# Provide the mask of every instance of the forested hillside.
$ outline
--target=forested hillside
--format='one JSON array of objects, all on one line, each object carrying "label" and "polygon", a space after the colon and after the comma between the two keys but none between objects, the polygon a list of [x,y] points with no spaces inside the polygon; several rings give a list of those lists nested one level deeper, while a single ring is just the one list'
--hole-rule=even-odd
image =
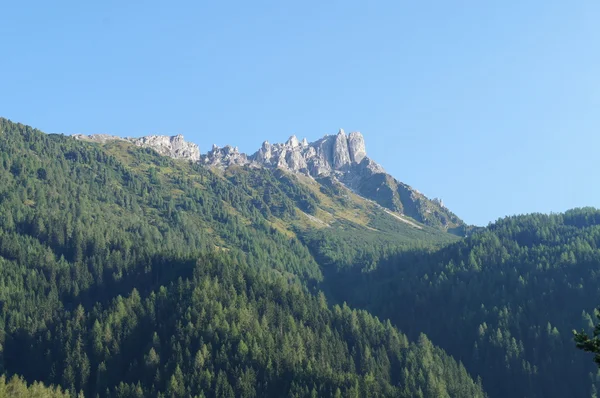
[{"label": "forested hillside", "polygon": [[[383,234],[396,254],[403,247],[423,246],[419,239],[439,244],[456,240],[448,235],[422,227],[413,227],[343,193],[333,197],[270,170],[219,174],[196,164],[179,162],[121,141],[103,145],[80,142],[64,136],[44,134],[29,127],[0,118],[0,306],[1,372],[9,376],[17,374],[28,380],[58,385],[76,395],[111,397],[167,396],[171,397],[208,396],[374,396],[473,397],[484,396],[482,387],[467,374],[466,370],[422,334],[410,340],[388,322],[344,305],[334,305],[317,289],[323,278],[321,267],[299,237],[317,223],[305,214],[330,217],[323,228]],[[367,218],[357,215],[360,209],[375,209]],[[354,210],[345,215],[341,200]]]},{"label": "forested hillside", "polygon": [[332,178],[313,178],[284,171],[241,166],[219,170],[182,160],[177,161],[124,141],[91,143],[49,134],[0,118],[0,373],[5,375],[0,391],[22,391],[22,395],[125,397],[160,396],[168,397],[351,396],[458,397],[494,397],[594,397],[600,384],[600,374],[588,356],[574,347],[572,329],[591,331],[593,310],[600,302],[600,211],[588,208],[549,215],[537,214],[504,218],[486,228],[475,229],[464,239],[427,226],[357,195]]},{"label": "forested hillside", "polygon": [[[387,318],[412,338],[423,332],[457,359],[463,362],[472,375],[481,377],[490,397],[583,397],[596,396],[599,378],[596,368],[589,357],[574,348],[572,329],[591,331],[593,323],[593,310],[600,302],[600,211],[593,209],[577,209],[561,214],[546,215],[538,214],[505,218],[472,236],[438,251],[412,250],[389,256],[372,266],[369,273],[362,266],[345,270],[326,280],[330,292],[339,300],[345,300],[353,306],[367,309],[379,317]],[[310,241],[314,251],[327,258],[331,257],[327,240]]]}]

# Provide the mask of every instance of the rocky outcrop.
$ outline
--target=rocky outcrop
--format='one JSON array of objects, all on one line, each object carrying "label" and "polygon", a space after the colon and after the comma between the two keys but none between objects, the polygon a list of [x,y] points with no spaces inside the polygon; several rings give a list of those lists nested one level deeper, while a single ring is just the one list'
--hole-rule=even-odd
[{"label": "rocky outcrop", "polygon": [[185,141],[182,135],[169,136],[153,135],[139,138],[130,138],[129,140],[137,146],[151,148],[160,154],[166,156],[176,159],[186,159],[197,163],[200,159],[200,151],[198,145]]},{"label": "rocky outcrop", "polygon": [[305,158],[300,151],[290,151],[286,156],[287,166],[292,170],[299,171],[301,172],[307,170],[307,163]]},{"label": "rocky outcrop", "polygon": [[256,167],[266,167],[279,168],[294,172],[303,173],[315,177],[321,177],[346,173],[357,166],[364,167],[372,172],[383,172],[382,168],[370,159],[362,166],[363,160],[367,159],[363,136],[359,132],[354,132],[347,136],[344,131],[340,130],[337,135],[328,135],[312,143],[308,142],[305,137],[301,142],[294,134],[284,144],[271,144],[266,140],[259,150],[251,156],[246,156],[238,153],[222,152],[216,153],[212,151],[203,157],[202,163],[215,167],[227,167],[231,165],[252,165]]},{"label": "rocky outcrop", "polygon": [[288,140],[285,145],[293,149],[299,147],[300,145],[300,143],[295,135],[292,135]]},{"label": "rocky outcrop", "polygon": [[248,159],[246,155],[242,153],[240,153],[238,147],[233,147],[229,145],[222,148],[215,145],[212,148],[206,155],[202,157],[202,163],[209,166],[221,168],[224,168],[235,165],[243,165],[248,164]]},{"label": "rocky outcrop", "polygon": [[333,151],[332,164],[334,169],[338,170],[343,168],[347,166],[351,163],[350,153],[348,147],[348,139],[344,131],[341,128],[335,139],[333,147]]},{"label": "rocky outcrop", "polygon": [[91,142],[106,143],[110,141],[125,141],[130,142],[137,146],[149,148],[153,149],[161,155],[170,157],[176,159],[184,159],[196,162],[200,161],[200,150],[198,145],[186,141],[182,135],[168,136],[158,135],[154,135],[137,138],[133,138],[129,137],[125,138],[103,134],[96,134],[88,135],[76,134],[72,138]]},{"label": "rocky outcrop", "polygon": [[359,132],[354,132],[347,136],[341,128],[337,135],[328,135],[312,143],[308,142],[305,137],[301,142],[294,134],[284,143],[271,144],[266,140],[257,152],[252,155],[248,156],[229,146],[222,148],[215,147],[206,155],[202,157],[202,163],[208,166],[223,168],[233,165],[251,165],[255,167],[280,168],[289,171],[302,173],[314,177],[322,177],[346,173],[353,169],[362,167],[369,172],[383,172],[383,168],[367,158],[363,136]]},{"label": "rocky outcrop", "polygon": [[348,145],[350,157],[352,162],[356,163],[360,163],[366,156],[366,149],[364,139],[361,133],[357,132],[351,132],[348,137]]}]

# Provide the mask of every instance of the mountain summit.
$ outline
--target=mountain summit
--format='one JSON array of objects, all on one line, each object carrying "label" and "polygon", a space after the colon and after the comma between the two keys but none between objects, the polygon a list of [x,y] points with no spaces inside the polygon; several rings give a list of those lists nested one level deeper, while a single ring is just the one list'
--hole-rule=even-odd
[{"label": "mountain summit", "polygon": [[340,129],[337,135],[327,135],[317,141],[310,143],[305,139],[301,141],[293,134],[285,143],[271,144],[266,140],[260,149],[250,156],[240,153],[237,148],[226,146],[222,148],[214,146],[202,160],[205,165],[223,168],[234,165],[249,165],[282,169],[305,174],[316,178],[342,174],[351,170],[353,166],[361,164],[366,159],[365,166],[379,172],[384,172],[383,168],[367,158],[364,139],[361,133],[355,131],[346,136],[344,130]]},{"label": "mountain summit", "polygon": [[[312,143],[308,143],[305,138],[301,143],[295,136],[291,136],[285,144],[276,144],[272,145],[267,142],[250,158],[254,161],[265,166],[273,166],[305,173],[314,177],[321,177],[347,171],[354,165],[360,164],[366,157],[366,152],[364,139],[361,133],[355,131],[348,136],[341,129],[337,135],[328,135]],[[378,166],[383,171],[382,167]]]},{"label": "mountain summit", "polygon": [[360,132],[345,133],[342,128],[336,135],[326,135],[317,141],[309,143],[305,138],[301,142],[294,134],[284,143],[271,144],[266,140],[258,151],[249,156],[239,152],[237,147],[226,146],[222,148],[215,146],[200,160],[204,165],[223,169],[233,166],[275,168],[306,175],[326,184],[333,182],[340,183],[355,193],[374,201],[384,208],[410,217],[422,223],[462,235],[465,230],[465,223],[445,207],[439,199],[431,200],[410,186],[399,181],[384,171],[383,167],[367,156],[365,140]]}]

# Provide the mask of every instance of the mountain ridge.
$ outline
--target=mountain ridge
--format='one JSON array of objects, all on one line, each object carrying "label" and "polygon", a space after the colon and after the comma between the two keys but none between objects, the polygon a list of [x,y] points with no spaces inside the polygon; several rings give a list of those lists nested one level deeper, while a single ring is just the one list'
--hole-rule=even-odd
[{"label": "mountain ridge", "polygon": [[233,167],[280,169],[285,171],[304,175],[316,180],[331,178],[339,182],[356,194],[373,201],[387,209],[412,218],[421,223],[462,236],[468,231],[469,227],[445,206],[439,198],[430,199],[417,190],[388,174],[382,166],[367,156],[364,136],[356,131],[347,134],[341,128],[336,135],[328,135],[309,143],[305,137],[301,142],[294,134],[285,142],[272,144],[267,141],[254,153],[250,155],[239,151],[238,147],[228,145],[221,147],[214,145],[206,154],[202,154],[197,144],[185,141],[183,135],[167,136],[148,136],[137,138],[124,138],[107,135],[73,135],[75,139],[90,141],[102,144],[112,141],[127,141],[137,146],[153,149],[164,156],[196,162],[212,168],[224,170]]}]

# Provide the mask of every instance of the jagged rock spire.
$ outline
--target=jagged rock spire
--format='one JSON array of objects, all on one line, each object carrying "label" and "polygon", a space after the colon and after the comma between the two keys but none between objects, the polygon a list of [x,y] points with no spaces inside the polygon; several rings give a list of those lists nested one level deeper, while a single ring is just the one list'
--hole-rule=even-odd
[{"label": "jagged rock spire", "polygon": [[336,169],[340,169],[350,164],[351,160],[349,151],[348,146],[348,142],[347,138],[343,129],[340,129],[335,139],[333,147],[332,166]]},{"label": "jagged rock spire", "polygon": [[[283,144],[271,144],[265,140],[258,152],[248,157],[248,162],[257,166],[278,167],[293,171],[306,173],[313,176],[329,175],[338,171],[345,171],[354,164],[361,163],[366,154],[363,136],[357,132],[353,132],[347,135],[343,129],[339,129],[337,135],[326,135],[321,139],[311,143],[305,138],[300,142],[294,134]],[[379,167],[373,163],[368,167]],[[218,163],[222,165],[223,161]]]},{"label": "jagged rock spire", "polygon": [[292,148],[298,147],[300,144],[296,136],[297,135],[292,135],[288,140],[286,143],[286,145]]},{"label": "jagged rock spire", "polygon": [[366,156],[366,149],[365,145],[364,138],[360,132],[351,132],[348,137],[348,143],[349,151],[352,162],[356,163],[360,163]]}]

